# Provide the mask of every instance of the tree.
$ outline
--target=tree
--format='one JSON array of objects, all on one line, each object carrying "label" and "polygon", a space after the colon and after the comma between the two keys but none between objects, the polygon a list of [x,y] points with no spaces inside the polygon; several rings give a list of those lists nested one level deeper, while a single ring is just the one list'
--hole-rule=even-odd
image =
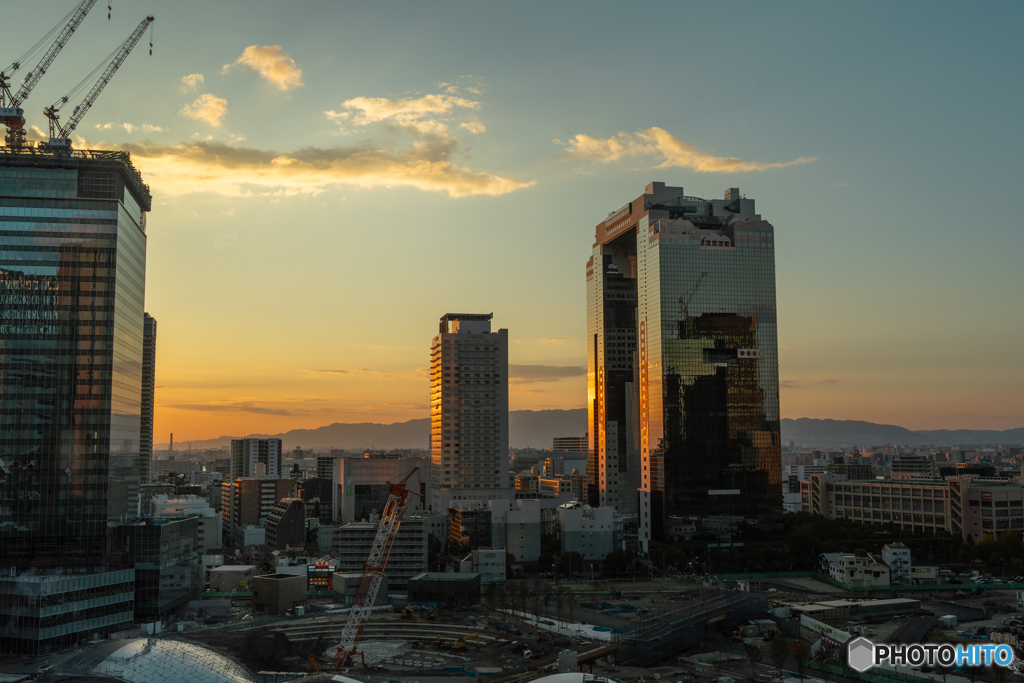
[{"label": "tree", "polygon": [[789,653],[790,642],[781,636],[777,636],[769,643],[769,654],[772,662],[778,671],[781,679],[782,670]]},{"label": "tree", "polygon": [[537,565],[539,570],[543,572],[550,572],[554,566],[554,556],[548,553],[541,553],[538,558]]},{"label": "tree", "polygon": [[484,594],[484,599],[489,609],[494,610],[498,607],[501,601],[500,593],[505,590],[504,584],[494,582],[489,584]]},{"label": "tree", "polygon": [[506,552],[505,564],[506,578],[509,578],[513,576],[513,565],[516,561],[516,556],[512,553]]},{"label": "tree", "polygon": [[800,678],[803,679],[806,668],[811,656],[810,648],[809,644],[803,641],[798,641],[794,646],[794,655],[796,660],[798,673],[800,674]]},{"label": "tree", "polygon": [[751,667],[751,677],[753,678],[755,670],[758,664],[760,664],[763,658],[763,653],[760,647],[753,643],[748,643],[744,645],[745,651]]},{"label": "tree", "polygon": [[572,578],[581,578],[583,573],[584,559],[580,552],[571,551],[562,555],[560,559],[560,570],[565,577]]}]

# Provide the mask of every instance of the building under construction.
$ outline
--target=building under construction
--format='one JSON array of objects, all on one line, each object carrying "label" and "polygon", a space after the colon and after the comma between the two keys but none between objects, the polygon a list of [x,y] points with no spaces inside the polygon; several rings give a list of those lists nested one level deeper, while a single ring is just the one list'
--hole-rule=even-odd
[{"label": "building under construction", "polygon": [[718,591],[705,593],[700,598],[662,615],[627,626],[615,639],[619,646],[617,657],[619,662],[626,665],[652,666],[676,655],[721,631],[733,628],[752,619],[764,617],[768,609],[767,593]]}]

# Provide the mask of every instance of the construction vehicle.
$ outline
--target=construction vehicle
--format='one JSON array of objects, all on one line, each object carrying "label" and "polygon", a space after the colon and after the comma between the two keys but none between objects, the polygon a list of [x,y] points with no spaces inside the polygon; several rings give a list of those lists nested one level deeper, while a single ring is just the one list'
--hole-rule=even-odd
[{"label": "construction vehicle", "polygon": [[411,607],[407,606],[403,610],[399,618],[406,619],[412,619],[414,615],[414,611]]},{"label": "construction vehicle", "polygon": [[470,639],[475,639],[477,648],[478,650],[480,647],[480,634],[477,633],[465,635],[457,641],[452,644],[453,649],[458,650],[462,650],[466,648]]},{"label": "construction vehicle", "polygon": [[414,641],[412,642],[411,643],[411,647],[416,650],[421,650],[425,648],[425,644],[423,642],[419,641]]},{"label": "construction vehicle", "polygon": [[47,147],[54,150],[70,150],[71,146],[70,135],[93,105],[98,97],[154,20],[154,16],[147,16],[132,33],[114,52],[113,58],[109,61],[80,104],[75,107],[65,125],[61,125],[58,105],[63,106],[83,88],[103,65],[102,63],[66,95],[49,107],[45,108],[43,113],[49,120],[49,128],[50,140]]},{"label": "construction vehicle", "polygon": [[[396,484],[388,480],[390,495],[378,522],[377,531],[366,562],[358,590],[341,637],[332,666],[335,671],[340,671],[352,655],[359,654],[365,666],[365,658],[359,647],[359,642],[371,614],[383,576],[387,561],[400,525],[410,503],[410,494],[422,497],[420,493],[412,490],[405,485],[419,468],[415,468]],[[324,638],[322,633],[317,642]]]},{"label": "construction vehicle", "polygon": [[[22,105],[93,6],[97,0],[83,0],[74,8],[30,49],[20,58],[0,72],[0,120],[7,128],[5,143],[10,148],[21,148],[25,142],[25,120]],[[20,70],[22,60],[29,58],[39,50],[56,32],[56,36],[42,55],[36,66],[28,72],[17,92],[12,93],[8,82],[11,75]]]},{"label": "construction vehicle", "polygon": [[776,637],[781,635],[781,631],[777,628],[771,628],[764,634],[763,641],[770,641]]}]

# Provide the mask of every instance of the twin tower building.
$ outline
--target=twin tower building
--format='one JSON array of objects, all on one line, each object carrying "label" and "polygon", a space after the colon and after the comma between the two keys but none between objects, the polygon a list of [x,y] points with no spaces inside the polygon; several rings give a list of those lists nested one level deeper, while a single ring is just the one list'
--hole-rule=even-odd
[{"label": "twin tower building", "polygon": [[[692,547],[751,545],[777,542],[782,512],[778,358],[773,226],[755,212],[755,203],[730,187],[721,201],[685,196],[683,189],[656,183],[597,225],[592,257],[587,261],[588,455],[584,501],[593,506],[609,506],[636,521],[639,544],[648,549],[652,542]],[[446,314],[431,347],[432,488],[435,509],[490,499],[511,485],[508,469],[508,331],[491,331],[489,314]]]}]

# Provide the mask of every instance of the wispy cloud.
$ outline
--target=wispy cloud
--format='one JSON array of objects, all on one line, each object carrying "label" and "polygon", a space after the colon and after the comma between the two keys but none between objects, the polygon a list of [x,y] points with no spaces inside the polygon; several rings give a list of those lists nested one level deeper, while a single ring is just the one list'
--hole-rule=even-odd
[{"label": "wispy cloud", "polygon": [[293,90],[304,85],[302,78],[302,70],[290,56],[279,45],[269,46],[252,45],[246,48],[235,62],[224,66],[221,73],[229,71],[232,67],[241,66],[249,68],[258,72],[260,76],[280,90],[285,91]]},{"label": "wispy cloud", "polygon": [[192,118],[203,121],[213,127],[220,127],[223,119],[227,112],[227,100],[208,93],[199,96],[192,104],[183,106],[181,110],[181,113]]},{"label": "wispy cloud", "polygon": [[173,146],[128,144],[123,146],[153,185],[167,196],[198,192],[210,192],[228,196],[273,196],[314,195],[338,186],[381,187],[414,187],[425,191],[446,192],[452,197],[479,195],[501,195],[535,184],[477,171],[452,163],[449,157],[453,146],[447,143],[422,141],[402,151],[375,149],[367,145],[325,149],[310,147],[288,153],[233,146],[214,142],[198,141]]},{"label": "wispy cloud", "polygon": [[288,416],[293,414],[286,409],[269,407],[253,402],[236,402],[234,403],[196,403],[164,404],[160,407],[171,409],[204,412],[252,413],[256,414]]},{"label": "wispy cloud", "polygon": [[509,364],[508,369],[509,378],[511,383],[521,384],[555,382],[562,379],[586,376],[586,368],[581,366],[518,365]]},{"label": "wispy cloud", "polygon": [[181,81],[182,85],[180,87],[182,92],[195,92],[198,88],[204,84],[204,76],[201,74],[195,73],[197,74],[190,74],[182,77]]},{"label": "wispy cloud", "polygon": [[551,343],[564,343],[570,339],[567,337],[556,337],[552,338],[543,338],[539,339],[540,342]]},{"label": "wispy cloud", "polygon": [[813,386],[826,385],[840,383],[840,379],[829,378],[813,381],[807,381],[807,382],[789,378],[780,379],[780,388],[785,389],[796,389],[805,388]]},{"label": "wispy cloud", "polygon": [[[447,124],[440,119],[458,109],[477,110],[481,107],[479,102],[448,94],[430,94],[419,97],[387,98],[356,97],[340,103],[343,111],[328,110],[324,114],[331,120],[339,124],[349,123],[354,126],[366,126],[376,123],[391,123],[422,134],[444,134],[447,130]],[[486,130],[478,121],[471,132],[480,133]]]},{"label": "wispy cloud", "polygon": [[621,132],[609,138],[597,138],[584,134],[578,134],[567,142],[554,141],[566,147],[562,158],[588,160],[606,163],[629,157],[660,157],[661,161],[655,168],[681,167],[709,173],[731,173],[769,170],[813,162],[817,157],[802,157],[790,161],[769,163],[748,161],[733,157],[719,157],[687,143],[680,138],[659,127],[652,127],[633,133]]}]

